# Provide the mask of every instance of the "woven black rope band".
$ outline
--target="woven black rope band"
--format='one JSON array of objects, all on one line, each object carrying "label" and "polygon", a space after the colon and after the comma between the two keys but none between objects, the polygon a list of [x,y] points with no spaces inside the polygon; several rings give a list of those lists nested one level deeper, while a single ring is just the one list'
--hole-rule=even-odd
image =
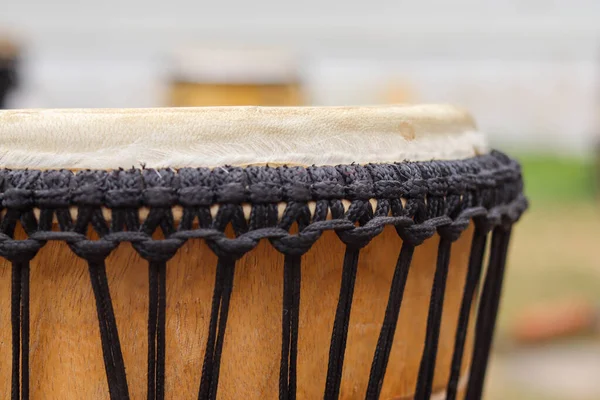
[{"label": "woven black rope band", "polygon": [[[65,241],[74,253],[87,261],[95,300],[107,380],[107,395],[113,400],[129,399],[127,379],[104,261],[121,242],[129,242],[148,263],[149,294],[148,329],[148,399],[165,399],[165,357],[167,300],[166,287],[167,262],[188,239],[204,239],[218,258],[205,356],[197,398],[217,399],[220,367],[237,260],[266,239],[285,256],[279,385],[279,399],[292,400],[296,397],[300,308],[301,258],[325,231],[335,231],[346,247],[341,286],[332,332],[324,399],[336,399],[340,396],[346,346],[360,250],[388,226],[394,226],[402,242],[377,345],[373,354],[366,399],[379,399],[395,335],[405,285],[415,247],[437,233],[441,237],[415,398],[428,399],[432,390],[445,289],[452,244],[473,220],[476,227],[459,317],[447,393],[450,400],[456,396],[471,309],[476,305],[476,289],[481,276],[487,234],[493,230],[492,248],[476,321],[475,346],[468,389],[468,399],[480,399],[494,329],[511,226],[527,208],[519,165],[502,153],[496,152],[464,160],[311,167],[239,167],[166,169],[144,169],[72,172],[63,170],[0,170],[0,256],[12,262],[12,306],[13,352],[12,399],[29,398],[29,262],[49,240]],[[181,221],[176,225],[172,211],[176,205],[182,209]],[[16,238],[16,225],[21,225],[27,238]],[[251,206],[250,218],[244,217],[243,205]],[[231,225],[236,236],[228,238],[225,229]],[[150,210],[142,223],[140,209]],[[110,224],[104,218],[106,209],[111,211]],[[219,209],[214,217],[211,210],[216,204]],[[282,214],[278,206],[286,204]],[[159,229],[163,237],[155,238]],[[76,219],[70,214],[76,208]]]}]

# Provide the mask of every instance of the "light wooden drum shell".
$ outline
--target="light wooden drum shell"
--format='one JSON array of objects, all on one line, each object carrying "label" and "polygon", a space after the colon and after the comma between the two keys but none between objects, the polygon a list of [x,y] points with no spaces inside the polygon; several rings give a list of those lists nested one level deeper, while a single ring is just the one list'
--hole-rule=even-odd
[{"label": "light wooden drum shell", "polygon": [[[0,114],[0,131],[9,146],[0,156],[4,169],[0,175],[2,210],[0,245],[0,366],[0,398],[9,398],[16,391],[31,399],[214,398],[222,399],[327,398],[355,399],[478,398],[489,351],[511,225],[525,208],[518,165],[503,154],[488,151],[465,112],[444,106],[323,109],[265,109],[255,108],[116,111],[17,111]],[[344,132],[351,141],[363,140],[365,151],[344,151],[337,141]],[[112,154],[97,132],[107,132],[114,147],[136,147],[136,152]],[[227,152],[227,132],[233,132],[244,151]],[[319,150],[302,143],[316,132],[323,136]],[[487,268],[482,262],[489,231],[493,231]],[[174,142],[163,148],[164,138],[151,132],[162,132]],[[251,145],[269,142],[267,151]],[[127,382],[118,383],[120,367]],[[145,168],[128,169],[139,161]],[[102,289],[104,267],[107,286]],[[206,144],[191,148],[187,143]]]}]

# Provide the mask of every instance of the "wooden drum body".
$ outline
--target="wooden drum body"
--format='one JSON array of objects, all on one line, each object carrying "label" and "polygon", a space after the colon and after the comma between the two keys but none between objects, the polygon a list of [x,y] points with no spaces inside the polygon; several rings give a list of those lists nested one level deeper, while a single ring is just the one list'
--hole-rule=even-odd
[{"label": "wooden drum body", "polygon": [[[470,118],[460,110],[442,106],[299,109],[233,108],[111,111],[17,111],[0,113],[0,130],[9,150],[0,155],[4,170],[0,170],[2,217],[0,224],[0,386],[0,397],[43,399],[189,399],[315,399],[376,399],[479,398],[491,342],[511,226],[526,208],[518,165],[503,154],[487,151]],[[320,148],[315,149],[314,131],[321,134]],[[110,132],[110,145],[98,132]],[[487,241],[490,245],[489,256],[484,256]]]}]

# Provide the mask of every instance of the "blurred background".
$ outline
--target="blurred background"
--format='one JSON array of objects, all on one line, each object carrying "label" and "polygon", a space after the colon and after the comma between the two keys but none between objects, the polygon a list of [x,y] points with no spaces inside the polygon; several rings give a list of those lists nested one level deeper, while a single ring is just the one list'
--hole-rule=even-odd
[{"label": "blurred background", "polygon": [[0,0],[0,108],[96,107],[138,107],[243,104],[280,105],[350,105],[413,102],[451,102],[471,109],[481,130],[487,133],[493,146],[509,152],[522,160],[531,209],[516,230],[504,292],[495,349],[485,399],[600,399],[600,257],[600,195],[600,111],[600,3],[596,0],[456,0],[351,2],[306,0],[294,3],[271,0],[198,2],[189,0],[76,1]]}]

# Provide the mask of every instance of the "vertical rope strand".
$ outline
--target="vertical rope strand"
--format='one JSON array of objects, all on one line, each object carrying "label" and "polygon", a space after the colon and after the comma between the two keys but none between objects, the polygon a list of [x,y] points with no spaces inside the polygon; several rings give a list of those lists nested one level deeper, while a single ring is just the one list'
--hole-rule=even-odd
[{"label": "vertical rope strand", "polygon": [[148,320],[148,359],[147,396],[148,400],[156,400],[156,334],[158,326],[158,269],[156,263],[149,262],[149,297]]},{"label": "vertical rope strand", "polygon": [[442,237],[439,243],[438,250],[437,265],[432,287],[425,340],[425,344],[419,370],[417,385],[415,395],[415,400],[425,400],[430,398],[431,394],[437,355],[437,351],[439,338],[442,315],[445,291],[447,276],[451,250],[451,241]]},{"label": "vertical rope strand", "polygon": [[[13,273],[20,274],[19,285],[14,289],[19,291],[18,299],[18,312],[20,323],[20,371],[18,365],[15,372],[21,375],[20,383],[21,385],[20,392],[21,400],[29,400],[29,350],[30,328],[30,260],[33,255],[28,255],[18,260],[13,260]],[[32,211],[29,210],[21,213],[19,219],[24,230],[29,235],[38,230],[38,223]],[[12,348],[18,352],[19,348]],[[18,385],[15,391],[18,394]],[[15,355],[18,360],[19,355]]]},{"label": "vertical rope strand", "polygon": [[164,400],[165,378],[166,346],[166,262],[160,262],[158,267],[159,271],[158,278],[158,315],[157,338],[157,361],[156,384],[156,392],[157,400]]},{"label": "vertical rope strand", "polygon": [[293,284],[292,309],[294,312],[291,318],[291,332],[290,355],[290,363],[289,386],[290,400],[294,400],[296,398],[297,376],[296,368],[297,369],[298,348],[299,328],[300,299],[301,291],[301,259],[299,256],[297,262],[294,267],[292,280]]},{"label": "vertical rope strand", "polygon": [[30,311],[29,307],[30,303],[30,267],[29,262],[24,262],[20,264],[21,274],[21,400],[29,400],[29,349],[30,327]]},{"label": "vertical rope strand", "polygon": [[235,270],[235,262],[232,258],[224,257],[220,257],[218,262],[215,280],[215,285],[212,302],[210,323],[205,356],[203,364],[201,382],[198,396],[199,400],[212,400],[216,399],[218,387],[218,382],[220,370],[220,362],[227,320]]},{"label": "vertical rope strand", "polygon": [[118,385],[122,398],[127,399],[129,398],[128,387],[124,363],[120,343],[115,316],[106,273],[106,267],[103,261],[97,270],[102,294],[103,305],[105,312],[108,331],[111,343],[111,351],[113,357]]},{"label": "vertical rope strand", "polygon": [[12,261],[11,296],[11,314],[12,336],[12,363],[11,396],[11,400],[29,400],[29,349],[30,327],[30,292],[29,288],[30,276],[30,268],[29,261]]},{"label": "vertical rope strand", "polygon": [[219,259],[216,269],[215,280],[211,308],[211,313],[206,347],[202,370],[201,380],[198,398],[200,400],[204,400],[208,399],[210,385],[210,381],[212,378],[212,366],[214,354],[214,348],[216,337],[217,324],[222,292],[223,271],[222,260]]},{"label": "vertical rope strand", "polygon": [[407,278],[415,246],[404,241],[397,262],[392,280],[388,301],[386,308],[385,315],[372,362],[369,380],[365,399],[370,400],[374,400],[379,399],[380,393],[382,387],[395,333]]},{"label": "vertical rope strand", "polygon": [[148,331],[148,400],[164,400],[164,394],[165,339],[166,286],[166,262],[149,262],[149,306]]},{"label": "vertical rope strand", "polygon": [[90,262],[89,267],[90,278],[95,299],[101,339],[102,349],[110,396],[111,400],[118,400],[120,392],[117,387],[116,378],[110,345],[110,341],[108,332],[108,328],[103,305],[102,294],[97,271],[98,266],[94,263]]},{"label": "vertical rope strand", "polygon": [[511,232],[511,228],[507,229],[500,226],[494,229],[493,234],[488,267],[479,307],[474,349],[472,357],[470,377],[466,396],[465,400],[479,400],[482,395],[484,382],[495,325],[495,321],[498,310],[499,302],[502,286],[507,253]]},{"label": "vertical rope strand", "polygon": [[20,360],[21,338],[21,293],[21,281],[22,277],[20,269],[20,263],[16,262],[12,262],[11,281],[11,316],[12,338],[12,369],[11,392],[11,400],[19,400],[20,394]]},{"label": "vertical rope strand", "polygon": [[292,262],[286,254],[284,263],[283,286],[283,298],[282,321],[282,334],[281,357],[280,366],[279,389],[279,400],[289,400],[289,362],[291,319],[292,298],[291,294],[292,278],[292,269],[290,263]]},{"label": "vertical rope strand", "polygon": [[342,275],[342,279],[338,303],[336,311],[330,347],[328,368],[324,398],[327,400],[333,400],[338,399],[339,395],[348,329],[351,307],[353,296],[359,255],[360,251],[358,248],[347,246],[345,254]]},{"label": "vertical rope strand", "polygon": [[218,383],[220,372],[220,365],[226,327],[228,316],[230,300],[233,286],[235,261],[230,260],[226,263],[225,274],[225,278],[223,284],[223,290],[221,307],[219,321],[219,329],[217,337],[214,359],[213,360],[213,376],[211,381],[210,400],[215,400],[217,396]]},{"label": "vertical rope strand", "polygon": [[108,286],[104,261],[92,261],[88,261],[90,277],[94,294],[96,305],[101,336],[103,354],[110,396],[111,400],[128,400],[129,396],[124,364],[117,329],[112,303]]},{"label": "vertical rope strand", "polygon": [[447,389],[446,400],[455,400],[457,392],[463,358],[464,348],[472,305],[474,298],[476,289],[479,283],[481,275],[484,254],[487,241],[487,235],[481,230],[476,228],[472,240],[470,257],[460,310],[451,365],[451,369]]},{"label": "vertical rope strand", "polygon": [[301,255],[286,255],[284,263],[284,278],[282,324],[282,342],[280,372],[279,395],[279,400],[295,400],[296,396],[296,375],[297,353],[299,314],[300,291],[301,279]]}]

